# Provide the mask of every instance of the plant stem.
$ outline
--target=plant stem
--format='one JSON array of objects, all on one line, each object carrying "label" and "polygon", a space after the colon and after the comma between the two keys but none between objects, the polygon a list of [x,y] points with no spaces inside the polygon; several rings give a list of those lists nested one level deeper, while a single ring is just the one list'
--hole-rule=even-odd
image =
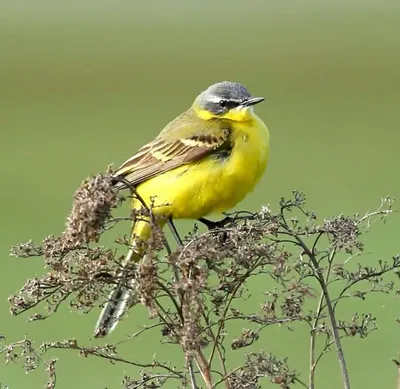
[{"label": "plant stem", "polygon": [[328,313],[330,320],[334,339],[337,352],[343,380],[344,389],[350,389],[350,383],[349,376],[345,359],[344,354],[342,347],[334,310],[327,285],[322,271],[314,254],[307,246],[299,236],[294,235],[294,237],[310,259],[317,274],[316,273],[317,278],[322,290],[328,311]]},{"label": "plant stem", "polygon": [[[322,310],[322,306],[324,298],[324,293],[322,292],[318,303],[315,320],[313,324],[310,341],[310,361],[309,384],[309,389],[315,389],[315,371],[319,358],[316,361],[315,357],[316,337],[317,336],[316,332],[316,328],[318,324]],[[328,256],[328,266],[324,280],[325,284],[328,285],[331,270],[333,262],[336,252],[334,249]],[[314,243],[313,247],[311,251],[314,255],[317,243],[321,235],[319,235]]]},{"label": "plant stem", "polygon": [[196,382],[195,377],[193,366],[193,362],[192,357],[189,362],[189,372],[191,383],[192,389],[198,389]]},{"label": "plant stem", "polygon": [[197,363],[199,369],[207,388],[207,389],[211,389],[213,388],[213,384],[210,367],[205,358],[202,352],[199,349],[195,351],[196,364]]},{"label": "plant stem", "polygon": [[311,331],[310,344],[310,359],[309,382],[309,389],[315,389],[315,371],[316,365],[315,358],[316,336],[316,327],[318,324],[319,318],[320,312],[321,314],[322,303],[324,298],[324,294],[322,292],[317,307],[317,313],[316,318],[313,324],[313,327]]}]

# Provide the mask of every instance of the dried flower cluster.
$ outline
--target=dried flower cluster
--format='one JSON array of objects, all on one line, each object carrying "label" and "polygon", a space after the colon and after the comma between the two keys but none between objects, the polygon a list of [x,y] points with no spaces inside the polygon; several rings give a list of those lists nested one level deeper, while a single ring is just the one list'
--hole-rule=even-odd
[{"label": "dried flower cluster", "polygon": [[[49,236],[39,245],[29,242],[14,247],[11,254],[17,257],[42,256],[47,270],[43,276],[28,280],[20,291],[10,297],[11,311],[17,315],[28,310],[40,309],[31,316],[31,320],[43,319],[56,312],[59,305],[68,302],[72,308],[85,312],[103,302],[111,286],[119,282],[134,288],[137,298],[132,300],[132,309],[139,302],[146,306],[153,323],[130,335],[126,342],[149,331],[160,331],[165,341],[181,350],[185,363],[179,368],[163,361],[134,361],[120,354],[118,345],[82,346],[73,339],[42,344],[39,348],[41,356],[51,349],[73,349],[83,356],[90,355],[139,368],[123,379],[123,388],[157,388],[174,379],[184,387],[212,389],[223,385],[226,389],[259,388],[265,378],[282,389],[290,388],[294,383],[313,389],[316,368],[322,356],[334,346],[337,350],[345,388],[349,388],[349,377],[341,344],[344,337],[365,336],[375,329],[375,320],[371,315],[359,313],[348,320],[336,317],[337,307],[343,298],[367,298],[369,292],[391,293],[394,283],[384,281],[384,275],[400,269],[400,258],[395,256],[391,262],[378,262],[374,268],[359,264],[355,270],[347,270],[348,256],[361,253],[363,246],[360,240],[364,228],[368,228],[373,217],[386,217],[391,211],[391,202],[386,198],[379,209],[364,216],[345,217],[341,215],[319,223],[315,213],[304,210],[305,196],[295,191],[292,198],[281,200],[278,213],[265,206],[260,213],[241,212],[230,214],[221,223],[202,221],[211,229],[201,234],[197,227],[181,240],[178,236],[178,248],[172,252],[157,224],[152,222],[153,236],[145,245],[145,257],[135,269],[122,267],[123,257],[114,250],[97,245],[99,238],[120,222],[128,221],[127,226],[139,217],[137,213],[125,218],[114,217],[111,212],[121,201],[113,183],[111,171],[84,182],[75,195],[73,208],[64,233],[57,237]],[[295,323],[308,325],[311,336],[309,384],[303,383],[300,374],[289,368],[286,360],[264,352],[263,330],[270,325],[285,325],[293,327]],[[23,354],[26,371],[37,367],[37,351],[26,341],[0,349],[8,362],[17,361]],[[243,364],[232,369],[229,362],[231,353],[247,347],[251,348]],[[54,388],[56,374],[55,361],[49,361],[46,366],[49,377],[47,388]],[[262,277],[266,286],[262,294],[250,294],[252,280]],[[258,311],[249,311],[242,302],[250,296],[260,302]],[[230,323],[237,321],[244,325],[239,333],[232,332]],[[129,241],[124,236],[116,240],[126,251]],[[317,353],[316,342],[322,342],[322,353]],[[342,286],[331,292],[331,283]],[[15,354],[15,347],[24,352]],[[144,211],[151,215],[151,208]]]},{"label": "dried flower cluster", "polygon": [[295,372],[291,371],[288,366],[285,359],[278,359],[271,354],[267,355],[263,352],[251,353],[247,355],[247,359],[244,365],[229,377],[230,389],[256,389],[261,388],[260,383],[260,379],[264,378],[268,378],[272,383],[277,384],[283,389],[291,388],[289,386],[297,381]]},{"label": "dried flower cluster", "polygon": [[97,242],[101,234],[105,224],[111,217],[111,210],[116,207],[119,201],[118,192],[115,186],[111,169],[109,169],[105,175],[101,174],[85,181],[78,189],[75,194],[71,213],[67,220],[66,228],[62,236],[62,243],[68,247],[77,247],[83,244],[93,242]]}]

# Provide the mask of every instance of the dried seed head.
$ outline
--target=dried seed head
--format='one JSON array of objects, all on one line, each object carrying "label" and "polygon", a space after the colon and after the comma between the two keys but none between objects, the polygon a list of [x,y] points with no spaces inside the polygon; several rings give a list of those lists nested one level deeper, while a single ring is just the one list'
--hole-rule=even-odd
[{"label": "dried seed head", "polygon": [[113,178],[110,170],[105,174],[100,174],[92,178],[85,180],[75,193],[72,210],[68,218],[65,230],[62,236],[62,244],[68,247],[74,247],[91,242],[96,242],[99,238],[102,232],[105,222],[111,217],[111,211],[118,203],[119,199],[117,193],[119,192],[113,184]]}]

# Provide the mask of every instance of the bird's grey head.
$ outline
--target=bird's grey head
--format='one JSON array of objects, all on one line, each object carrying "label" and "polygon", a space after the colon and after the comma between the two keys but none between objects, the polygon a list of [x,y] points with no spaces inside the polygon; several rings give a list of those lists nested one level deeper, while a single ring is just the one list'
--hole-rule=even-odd
[{"label": "bird's grey head", "polygon": [[214,115],[218,116],[222,116],[229,111],[236,108],[245,108],[256,104],[264,100],[264,98],[258,97],[252,97],[244,85],[234,82],[224,81],[212,85],[200,94],[196,99],[194,105],[199,108],[205,110]]}]

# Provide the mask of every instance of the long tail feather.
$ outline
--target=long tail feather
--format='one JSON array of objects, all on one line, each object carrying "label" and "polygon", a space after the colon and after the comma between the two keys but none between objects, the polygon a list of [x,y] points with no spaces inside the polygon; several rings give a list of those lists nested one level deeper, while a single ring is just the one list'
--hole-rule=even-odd
[{"label": "long tail feather", "polygon": [[[134,298],[133,292],[135,280],[133,279],[128,287],[118,285],[112,290],[106,303],[102,311],[95,327],[94,336],[97,338],[104,337],[113,331],[120,320],[130,307]],[[131,249],[125,259],[124,263],[132,263],[132,256],[138,255]]]}]

